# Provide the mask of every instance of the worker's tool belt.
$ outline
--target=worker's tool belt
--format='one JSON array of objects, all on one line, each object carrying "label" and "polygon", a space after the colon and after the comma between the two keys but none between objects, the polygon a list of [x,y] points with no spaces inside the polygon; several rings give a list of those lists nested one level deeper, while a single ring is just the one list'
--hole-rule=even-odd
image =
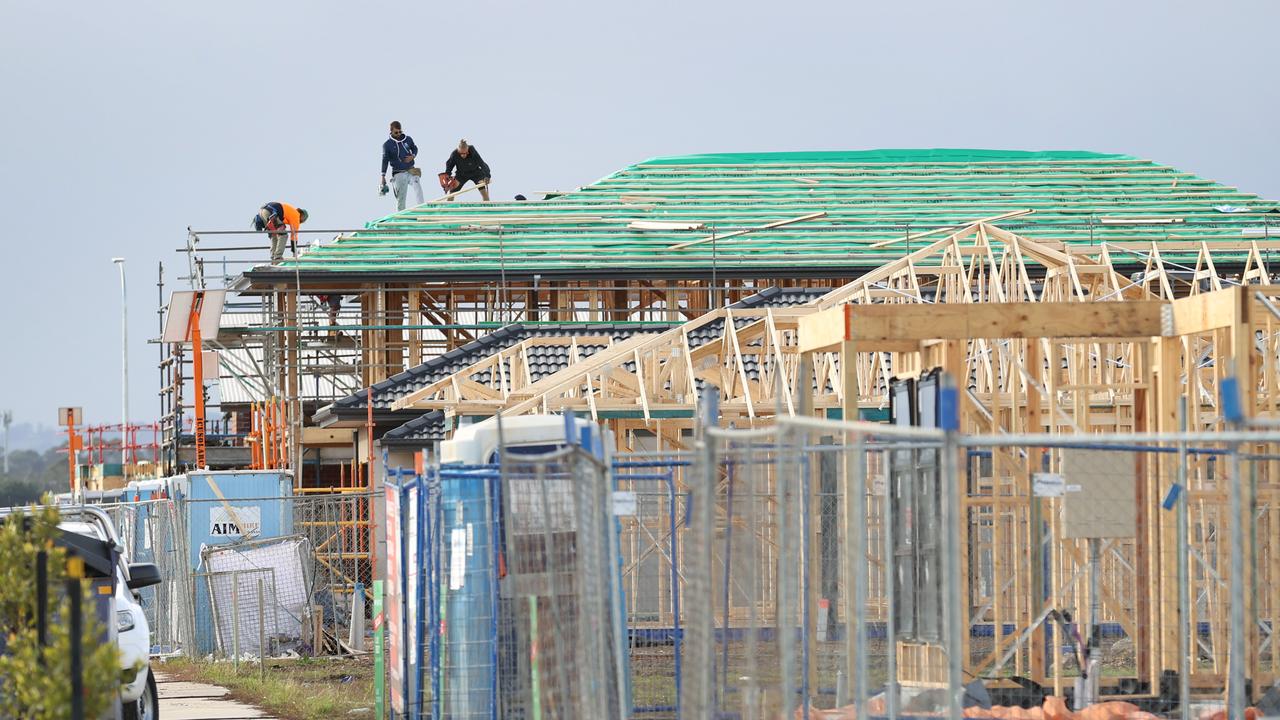
[{"label": "worker's tool belt", "polygon": [[407,170],[410,174],[416,177],[420,177],[422,173],[420,168],[413,167]]}]

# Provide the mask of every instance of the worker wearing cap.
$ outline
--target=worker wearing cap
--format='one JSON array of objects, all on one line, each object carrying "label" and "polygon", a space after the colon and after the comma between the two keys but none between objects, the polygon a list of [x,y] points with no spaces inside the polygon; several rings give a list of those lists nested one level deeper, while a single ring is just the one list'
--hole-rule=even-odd
[{"label": "worker wearing cap", "polygon": [[252,227],[259,232],[266,231],[271,235],[271,260],[273,264],[282,260],[286,236],[284,230],[288,229],[292,248],[295,256],[297,252],[297,237],[300,225],[307,220],[308,214],[306,210],[281,202],[269,202],[261,207],[252,222]]},{"label": "worker wearing cap", "polygon": [[458,148],[452,152],[447,161],[445,172],[441,176],[442,187],[448,192],[460,190],[467,181],[473,182],[478,188],[484,201],[489,201],[489,186],[491,179],[490,168],[474,148],[464,139],[459,142]]},{"label": "worker wearing cap", "polygon": [[390,126],[390,138],[384,142],[381,165],[381,186],[386,187],[386,174],[389,166],[392,171],[392,186],[397,202],[398,210],[405,210],[409,186],[413,186],[419,206],[424,202],[420,179],[421,170],[415,167],[414,163],[418,150],[412,138],[404,134],[400,121],[391,121]]}]

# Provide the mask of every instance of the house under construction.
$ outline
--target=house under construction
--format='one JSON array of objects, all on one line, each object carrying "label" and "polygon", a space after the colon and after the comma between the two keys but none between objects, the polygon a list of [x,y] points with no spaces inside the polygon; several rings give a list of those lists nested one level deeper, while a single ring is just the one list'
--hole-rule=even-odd
[{"label": "house under construction", "polygon": [[[1280,414],[1280,271],[1280,204],[1137,157],[1080,152],[888,150],[861,152],[699,155],[648,160],[578,189],[524,202],[428,203],[311,245],[297,257],[266,267],[206,233],[193,232],[186,247],[194,284],[228,289],[221,325],[212,342],[221,371],[211,403],[224,413],[228,464],[281,463],[296,467],[302,488],[369,487],[382,450],[406,467],[463,423],[494,416],[571,411],[611,426],[622,450],[690,450],[703,388],[717,387],[721,424],[753,428],[783,414],[887,420],[894,383],[939,369],[962,382],[961,427],[974,433],[1149,433],[1229,429],[1230,406],[1252,420]],[[1107,547],[1105,575],[1133,596],[1109,595],[1103,610],[1136,643],[1136,676],[1150,690],[1177,664],[1175,590],[1168,579],[1178,563],[1171,519],[1159,509],[1177,457],[1167,455],[1138,469],[1137,537]],[[982,539],[970,538],[971,572],[1042,581],[1042,559],[1023,552],[1041,504],[1024,481],[1037,469],[1028,455],[995,450],[963,501],[972,512],[995,518]],[[1280,463],[1262,463],[1250,493],[1250,616],[1269,625],[1280,610]],[[967,611],[999,628],[989,654],[969,652],[974,673],[990,666],[1015,643],[1046,643],[1030,594],[967,587]],[[1186,468],[1203,558],[1224,552],[1213,530],[1247,518],[1232,517],[1213,455],[1196,455]],[[167,458],[182,463],[191,359],[176,343],[165,349]],[[1048,571],[1059,584],[1088,563],[1079,541],[1056,535],[1048,541],[1065,560]],[[1205,688],[1223,683],[1226,646],[1216,625],[1205,666],[1192,679]],[[904,650],[904,673],[923,683],[937,682],[931,646]],[[1249,645],[1254,684],[1277,679],[1268,636]],[[1209,606],[1225,603],[1225,585],[1203,572],[1195,589]],[[1019,672],[1045,682],[1049,671],[1033,648]],[[324,299],[343,298],[334,316]]]},{"label": "house under construction", "polygon": [[[371,222],[365,229],[316,242],[278,265],[256,265],[264,248],[225,243],[228,234],[192,233],[186,246],[191,283],[231,290],[213,348],[222,350],[218,401],[241,434],[249,429],[249,407],[272,398],[295,398],[300,405],[281,408],[275,425],[298,425],[297,440],[312,417],[323,427],[364,429],[370,418],[359,396],[436,357],[446,356],[512,323],[572,335],[577,323],[609,323],[615,330],[639,323],[674,327],[739,302],[768,288],[838,288],[979,220],[1070,253],[1101,250],[1120,274],[1148,272],[1154,261],[1173,286],[1190,286],[1196,273],[1239,274],[1269,260],[1276,204],[1185,172],[1137,158],[1081,152],[930,150],[710,155],[663,158],[642,162],[582,188],[530,202],[430,203]],[[165,359],[174,364],[166,377],[166,444],[175,451],[185,430],[177,421],[194,403],[173,380],[190,358]],[[308,454],[290,439],[288,457],[316,463],[315,483],[337,485],[340,471],[321,453]],[[375,438],[412,417],[374,400]],[[340,456],[344,435],[331,433],[310,438]],[[319,298],[335,295],[343,299],[335,316]],[[354,455],[361,464],[371,455],[364,443]]]}]

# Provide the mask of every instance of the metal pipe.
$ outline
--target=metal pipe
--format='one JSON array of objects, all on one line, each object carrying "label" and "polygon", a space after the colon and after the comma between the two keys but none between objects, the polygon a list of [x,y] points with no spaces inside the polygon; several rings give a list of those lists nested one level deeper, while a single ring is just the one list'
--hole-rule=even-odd
[{"label": "metal pipe", "polygon": [[[1189,557],[1188,524],[1187,450],[1185,441],[1179,441],[1178,446],[1178,457],[1177,480],[1179,491],[1176,510],[1177,554],[1178,563],[1177,574],[1179,613],[1179,707],[1181,720],[1191,720],[1190,703],[1191,646],[1190,633],[1195,631],[1195,624],[1190,616],[1192,612],[1187,564]],[[1187,432],[1187,403],[1185,395],[1179,401],[1179,432]]]},{"label": "metal pipe", "polygon": [[886,662],[886,715],[889,720],[897,720],[898,701],[897,682],[897,667],[895,641],[896,631],[895,614],[896,594],[895,590],[896,576],[893,514],[890,500],[892,489],[887,486],[883,499],[882,516],[882,565],[884,569],[885,627],[887,645]]},{"label": "metal pipe", "polygon": [[[189,234],[197,237],[208,235],[261,235],[265,236],[273,234],[269,231],[249,230],[215,230],[211,231],[199,230],[192,230],[188,228]],[[355,232],[375,234],[389,231],[376,228],[342,229],[305,229],[299,228],[298,235],[307,234],[343,233]],[[186,252],[185,248],[177,252]],[[402,229],[395,232],[403,232]]]},{"label": "metal pipe", "polygon": [[[779,427],[788,426],[793,428],[826,431],[841,431],[853,433],[860,433],[869,437],[915,438],[941,441],[945,437],[941,430],[929,428],[917,428],[894,426],[871,422],[811,418],[798,416],[777,417],[775,426]],[[714,436],[724,438],[737,438],[750,435],[766,436],[773,432],[773,428],[745,429],[733,429],[707,428],[707,432]]]},{"label": "metal pipe", "polygon": [[[868,686],[868,661],[866,623],[866,607],[868,583],[868,565],[866,547],[866,467],[863,435],[855,435],[853,455],[849,462],[851,473],[852,487],[846,491],[853,496],[845,501],[849,510],[846,530],[850,541],[850,553],[852,562],[853,624],[857,652],[853,677],[854,701],[860,713],[867,696]],[[892,641],[889,645],[892,654]]]},{"label": "metal pipe", "polygon": [[[953,430],[946,433],[946,447],[942,450],[941,477],[945,490],[943,498],[945,536],[949,541],[945,543],[947,549],[944,570],[947,603],[944,617],[948,663],[948,720],[960,720],[962,716],[962,700],[963,690],[961,653],[963,644],[961,624],[963,618],[960,608],[962,600],[960,585],[960,525],[958,516],[961,508],[960,477],[957,467],[957,457],[959,450],[957,432]],[[953,382],[947,375],[943,380],[949,384]]]},{"label": "metal pipe", "polygon": [[[794,568],[792,557],[795,519],[793,515],[787,480],[798,475],[799,469],[796,465],[795,451],[791,446],[791,428],[783,426],[777,436],[779,452],[785,456],[786,467],[775,484],[776,523],[778,536],[777,591],[776,610],[779,656],[781,707],[780,717],[791,717],[796,702],[795,669],[795,609],[793,597],[795,589],[789,581],[790,568]],[[707,427],[708,441],[714,438],[714,428]],[[710,503],[701,502],[699,508],[709,507]]]},{"label": "metal pipe", "polygon": [[128,461],[128,428],[129,418],[128,367],[127,296],[125,266],[125,257],[116,257],[111,261],[118,266],[119,272],[122,304],[121,308],[122,358],[122,407],[121,452],[122,470],[125,480],[129,478]]},{"label": "metal pipe", "polygon": [[1257,291],[1255,294],[1255,298],[1262,303],[1267,310],[1275,317],[1280,318],[1280,309],[1261,291]]},{"label": "metal pipe", "polygon": [[[365,330],[406,330],[493,329],[505,327],[511,323],[490,322],[471,324],[433,324],[411,325],[324,325],[292,326],[247,326],[224,328],[222,330],[237,330],[250,333],[269,333],[303,331],[325,331],[340,330],[344,331]],[[619,321],[610,323],[610,325],[679,325],[670,321]],[[539,326],[552,326],[556,325],[571,326],[589,324],[588,322],[535,323]]]},{"label": "metal pipe", "polygon": [[[456,230],[452,222],[427,225],[416,222],[381,222],[382,227],[369,227],[342,229],[299,229],[298,233],[365,233],[370,234],[394,232],[402,233],[408,230]],[[510,229],[519,222],[500,223],[501,216],[495,213],[486,213],[477,208],[465,207],[465,211],[480,211],[471,216],[455,215],[458,224],[482,229],[471,232],[494,231],[500,227]],[[1029,217],[1001,221],[1000,226],[1009,230],[1045,227],[1046,223],[1039,223]],[[265,234],[269,232],[251,229],[239,230],[199,230],[188,228],[188,232],[195,235],[242,235]],[[919,232],[911,231],[911,236],[902,238],[904,243],[930,232],[940,232],[961,228],[965,225],[924,226]],[[1149,254],[1125,246],[1122,241],[1104,241],[1104,245],[1110,250],[1147,258]],[[1177,224],[1181,228],[1200,227],[1236,229],[1238,225],[1223,223],[1190,221]],[[903,224],[858,225],[858,230],[884,230],[905,232],[910,228]],[[1127,229],[1138,228],[1167,229],[1167,223],[1145,223],[1135,222],[1122,225]],[[847,228],[835,227],[812,227],[805,230],[806,234],[847,232]],[[1089,229],[1095,227],[1089,223],[1055,223],[1051,226],[1056,229]],[[759,230],[758,226],[717,226],[718,234],[740,230]],[[1194,268],[1173,263],[1165,263],[1192,273]],[[497,203],[491,203],[487,207],[497,210],[507,209]],[[575,227],[582,233],[596,232],[592,228]],[[475,221],[493,222],[493,225],[475,225]],[[494,220],[484,218],[484,214],[494,214]],[[542,224],[529,228],[540,229],[549,226]],[[521,202],[526,207],[536,201]],[[1107,227],[1120,227],[1120,225],[1108,223]],[[720,238],[719,243],[731,242]]]},{"label": "metal pipe", "polygon": [[258,581],[258,590],[257,594],[258,600],[259,638],[260,679],[265,680],[266,671],[265,668],[265,663],[267,655],[267,648],[265,638],[265,611],[263,579],[259,576]]},{"label": "metal pipe", "polygon": [[239,611],[239,585],[240,573],[237,571],[232,573],[232,598],[233,606],[232,611],[233,629],[232,633],[233,665],[233,671],[238,675],[240,657],[239,640],[240,634]]},{"label": "metal pipe", "polygon": [[1243,486],[1244,480],[1239,452],[1240,448],[1238,440],[1230,459],[1229,488],[1230,526],[1230,591],[1228,675],[1228,697],[1227,712],[1229,720],[1243,720],[1245,716],[1246,695],[1245,690],[1246,668],[1245,618],[1244,555]]}]

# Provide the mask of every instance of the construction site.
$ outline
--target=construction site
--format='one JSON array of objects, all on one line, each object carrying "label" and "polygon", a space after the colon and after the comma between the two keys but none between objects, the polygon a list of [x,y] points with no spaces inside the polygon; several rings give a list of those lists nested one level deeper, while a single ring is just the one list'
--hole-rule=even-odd
[{"label": "construction site", "polygon": [[[1150,160],[1112,153],[937,149],[691,155],[644,160],[586,185],[525,200],[482,202],[472,186],[348,229],[298,229],[295,248],[267,262],[269,231],[191,229],[156,275],[159,424],[93,429],[82,482],[116,516],[131,552],[160,564],[166,582],[148,596],[155,652],[198,658],[280,654],[377,655],[379,718],[1010,718],[1039,720],[1280,715],[1275,627],[1280,607],[1280,203]],[[121,466],[107,469],[101,436],[125,428]]]}]

